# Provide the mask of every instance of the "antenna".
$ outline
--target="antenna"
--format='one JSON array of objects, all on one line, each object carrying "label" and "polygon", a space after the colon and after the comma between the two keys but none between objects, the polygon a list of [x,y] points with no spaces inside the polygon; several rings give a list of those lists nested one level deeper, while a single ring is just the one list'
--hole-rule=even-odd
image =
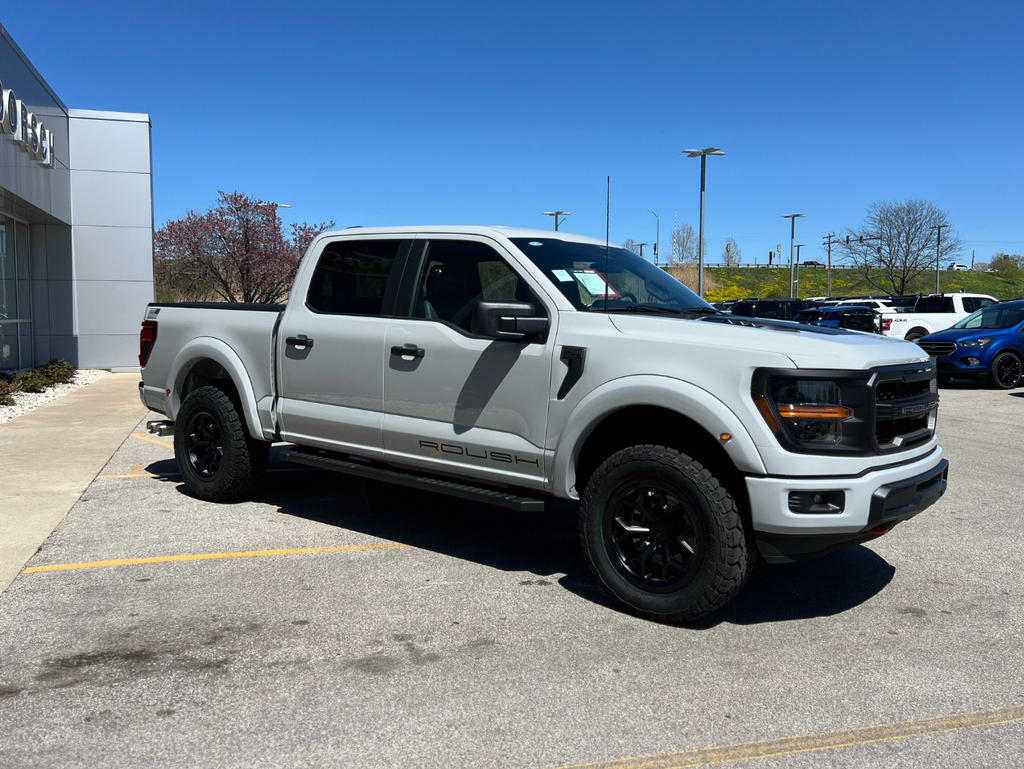
[{"label": "antenna", "polygon": [[608,305],[609,283],[609,243],[610,221],[610,174],[607,179],[606,214],[606,261],[604,277],[605,286],[604,297],[604,310],[607,314]]}]

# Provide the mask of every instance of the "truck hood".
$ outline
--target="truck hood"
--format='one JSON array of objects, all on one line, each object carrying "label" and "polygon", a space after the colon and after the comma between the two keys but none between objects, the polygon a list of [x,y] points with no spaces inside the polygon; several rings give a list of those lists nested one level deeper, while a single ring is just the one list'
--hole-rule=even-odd
[{"label": "truck hood", "polygon": [[611,321],[621,333],[648,340],[668,343],[677,342],[688,345],[705,345],[734,350],[739,353],[745,350],[779,354],[788,357],[797,368],[858,369],[927,361],[928,355],[914,343],[879,335],[768,319],[721,316],[704,316],[697,320],[670,316],[609,314]]}]

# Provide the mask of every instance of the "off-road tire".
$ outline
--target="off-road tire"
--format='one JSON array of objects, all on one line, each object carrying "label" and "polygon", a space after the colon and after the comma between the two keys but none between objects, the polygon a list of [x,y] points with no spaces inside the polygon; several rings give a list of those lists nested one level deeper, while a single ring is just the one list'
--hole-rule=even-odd
[{"label": "off-road tire", "polygon": [[[249,434],[238,406],[228,394],[216,387],[206,386],[195,389],[186,397],[176,417],[174,439],[175,456],[178,468],[185,483],[195,496],[208,501],[224,501],[245,496],[257,487],[266,472],[269,457],[270,443],[252,438]],[[219,466],[211,476],[203,477],[190,460],[188,443],[190,422],[199,415],[209,415],[220,431],[222,454]]]},{"label": "off-road tire", "polygon": [[[1024,364],[1021,363],[1021,359],[1012,352],[1006,351],[996,354],[990,365],[990,379],[993,386],[997,389],[1009,390],[1019,386],[1024,378]],[[1016,371],[1016,377],[1012,376]]]},{"label": "off-road tire", "polygon": [[[715,475],[696,460],[674,449],[658,445],[637,445],[618,452],[601,464],[589,479],[581,497],[579,528],[582,547],[595,577],[616,604],[641,618],[668,623],[681,623],[695,620],[721,608],[739,593],[749,576],[756,560],[755,546],[741,516],[734,498]],[[672,488],[685,495],[692,512],[703,528],[705,546],[695,577],[672,592],[655,592],[637,587],[623,575],[607,542],[605,523],[609,505],[622,498],[629,487],[643,488],[645,479]]]}]

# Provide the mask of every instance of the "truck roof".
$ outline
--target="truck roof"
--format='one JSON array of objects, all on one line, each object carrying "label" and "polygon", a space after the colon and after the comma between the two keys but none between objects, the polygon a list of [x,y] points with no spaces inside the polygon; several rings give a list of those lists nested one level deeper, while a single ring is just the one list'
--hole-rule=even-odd
[{"label": "truck roof", "polygon": [[[571,242],[605,245],[605,240],[567,232],[495,225],[484,226],[480,225],[425,225],[419,226],[404,226],[368,227],[357,226],[323,233],[320,237],[357,237],[367,235],[457,234],[496,236],[508,238],[542,238],[550,240],[556,239]],[[611,246],[620,247],[617,243],[610,243]]]}]

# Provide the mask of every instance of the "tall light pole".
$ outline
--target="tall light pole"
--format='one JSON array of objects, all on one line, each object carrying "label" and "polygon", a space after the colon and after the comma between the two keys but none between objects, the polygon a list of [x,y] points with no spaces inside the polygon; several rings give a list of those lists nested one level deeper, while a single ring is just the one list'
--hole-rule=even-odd
[{"label": "tall light pole", "polygon": [[936,294],[941,294],[940,277],[941,276],[940,267],[941,237],[941,231],[944,227],[948,227],[948,224],[942,224],[931,227],[937,231],[937,241],[936,264]]},{"label": "tall light pole", "polygon": [[648,210],[656,217],[657,222],[656,231],[656,240],[654,244],[654,250],[655,264],[657,265],[659,260],[660,242],[660,215],[652,210]]},{"label": "tall light pole", "polygon": [[799,299],[800,289],[799,291],[800,273],[799,269],[800,263],[800,249],[806,244],[796,244],[796,276],[795,280],[796,290],[796,298]]},{"label": "tall light pole", "polygon": [[559,211],[547,212],[542,212],[542,214],[554,217],[555,231],[558,231],[559,227],[559,216],[566,217],[572,214],[569,212],[558,210]]},{"label": "tall light pole", "polygon": [[698,294],[703,300],[704,274],[704,209],[705,191],[706,157],[710,155],[726,155],[720,148],[711,147],[703,149],[685,149],[681,151],[691,158],[701,157],[700,198],[700,214],[698,244]]},{"label": "tall light pole", "polygon": [[794,271],[794,259],[795,237],[795,218],[805,217],[805,214],[790,214],[786,215],[782,215],[782,218],[791,218],[791,242],[790,265],[790,280],[789,297],[793,299]]}]

